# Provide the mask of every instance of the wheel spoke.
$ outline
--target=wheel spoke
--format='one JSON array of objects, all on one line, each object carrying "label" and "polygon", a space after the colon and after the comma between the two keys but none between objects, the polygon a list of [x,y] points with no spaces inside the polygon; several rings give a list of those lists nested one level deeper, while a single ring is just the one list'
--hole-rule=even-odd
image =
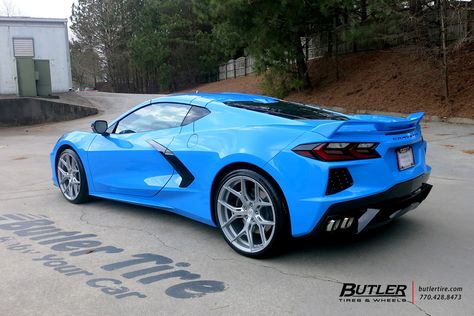
[{"label": "wheel spoke", "polygon": [[233,213],[239,213],[243,212],[242,209],[243,208],[235,207],[222,200],[218,200],[218,203],[225,207],[225,208],[229,210]]},{"label": "wheel spoke", "polygon": [[257,185],[256,183],[256,189],[255,194],[256,196],[254,204],[256,206],[259,208],[268,206],[269,207],[273,206],[273,204],[272,203],[268,201],[264,201],[260,194],[261,192],[265,194],[266,197],[265,191],[260,191],[260,185]]},{"label": "wheel spoke", "polygon": [[243,215],[237,213],[233,213],[231,217],[223,224],[222,223],[221,228],[224,228],[228,226],[238,218],[243,218]]},{"label": "wheel spoke", "polygon": [[68,194],[71,199],[73,198],[73,187],[71,182],[69,182],[67,189]]},{"label": "wheel spoke", "polygon": [[76,160],[73,160],[71,166],[71,171],[70,169],[71,174],[72,172],[76,172],[80,171],[78,169],[78,164]]},{"label": "wheel spoke", "polygon": [[261,225],[268,226],[273,226],[275,225],[274,221],[265,220],[260,214],[255,217],[255,218],[257,222]]},{"label": "wheel spoke", "polygon": [[72,159],[71,156],[67,155],[65,160],[67,163],[67,167],[68,171],[72,168],[71,159]]},{"label": "wheel spoke", "polygon": [[266,206],[270,207],[274,205],[270,202],[267,202],[263,201],[259,200],[261,201],[258,201],[255,205],[261,208],[262,207],[266,207]]},{"label": "wheel spoke", "polygon": [[248,223],[247,221],[244,225],[244,226],[240,232],[236,235],[233,238],[230,242],[232,243],[233,242],[244,235],[246,232],[248,224]]},{"label": "wheel spoke", "polygon": [[227,186],[223,188],[225,189],[237,197],[242,201],[242,194],[239,192],[235,190],[231,187],[230,186]]},{"label": "wheel spoke", "polygon": [[248,195],[245,183],[245,179],[243,177],[241,180],[241,191],[242,201],[244,201],[245,202],[250,200]]},{"label": "wheel spoke", "polygon": [[71,185],[72,189],[71,190],[72,192],[72,196],[76,196],[76,190],[77,188],[75,183],[73,183]]},{"label": "wheel spoke", "polygon": [[247,224],[247,228],[246,233],[250,250],[251,251],[253,250],[254,246],[253,238],[252,233],[252,229],[254,224],[253,223],[248,225]]},{"label": "wheel spoke", "polygon": [[262,246],[265,246],[267,242],[266,236],[265,234],[265,230],[264,226],[260,224],[257,221],[258,230],[259,228],[259,233],[261,238]]},{"label": "wheel spoke", "polygon": [[67,176],[67,172],[62,169],[62,168],[58,166],[58,170],[61,174],[63,176]]},{"label": "wheel spoke", "polygon": [[61,158],[60,161],[66,169],[67,170],[71,169],[70,168],[68,162],[65,160],[67,159]]}]

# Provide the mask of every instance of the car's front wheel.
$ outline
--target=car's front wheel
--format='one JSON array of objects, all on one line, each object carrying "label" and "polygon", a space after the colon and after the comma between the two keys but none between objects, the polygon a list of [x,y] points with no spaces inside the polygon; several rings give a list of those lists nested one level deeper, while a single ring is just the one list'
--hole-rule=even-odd
[{"label": "car's front wheel", "polygon": [[265,257],[275,254],[283,245],[287,237],[288,222],[286,220],[284,203],[271,183],[263,176],[251,170],[241,169],[232,172],[221,180],[215,198],[215,206],[217,222],[225,239],[230,246],[239,253],[251,257]]},{"label": "car's front wheel", "polygon": [[85,172],[81,161],[78,155],[72,149],[64,149],[61,153],[56,163],[56,169],[59,187],[64,197],[70,202],[76,204],[82,203],[88,200],[88,190]]}]

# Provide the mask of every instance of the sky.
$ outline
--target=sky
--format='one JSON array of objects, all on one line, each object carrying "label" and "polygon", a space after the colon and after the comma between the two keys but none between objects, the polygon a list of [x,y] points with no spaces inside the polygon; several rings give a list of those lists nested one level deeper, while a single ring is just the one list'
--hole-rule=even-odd
[{"label": "sky", "polygon": [[0,15],[4,15],[4,5],[6,5],[14,8],[15,15],[34,17],[57,18],[69,18],[71,14],[71,7],[73,2],[77,2],[74,0],[0,0]]},{"label": "sky", "polygon": [[[0,15],[6,15],[6,6],[13,12],[12,16],[26,16],[31,17],[54,18],[67,18],[69,28],[71,25],[69,18],[71,15],[71,7],[73,3],[77,3],[77,0],[0,0]],[[70,28],[69,29],[69,38],[71,39],[74,37]]]}]

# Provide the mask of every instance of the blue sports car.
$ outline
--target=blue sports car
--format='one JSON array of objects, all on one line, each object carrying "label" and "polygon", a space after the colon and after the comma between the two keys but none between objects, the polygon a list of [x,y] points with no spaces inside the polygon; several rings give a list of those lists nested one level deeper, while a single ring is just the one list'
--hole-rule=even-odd
[{"label": "blue sports car", "polygon": [[359,233],[364,230],[390,221],[417,207],[429,194],[431,187],[427,182],[431,169],[425,162],[426,142],[422,137],[420,123],[424,113],[409,114],[406,118],[370,115],[346,115],[311,105],[299,104],[264,96],[233,93],[202,94],[198,93],[165,96],[142,103],[110,123],[100,120],[92,123],[92,132],[74,132],[62,135],[51,153],[53,180],[67,200],[73,203],[80,203],[93,196],[168,210],[219,228],[228,244],[239,253],[251,257],[268,256],[276,252],[287,238],[315,234]]}]

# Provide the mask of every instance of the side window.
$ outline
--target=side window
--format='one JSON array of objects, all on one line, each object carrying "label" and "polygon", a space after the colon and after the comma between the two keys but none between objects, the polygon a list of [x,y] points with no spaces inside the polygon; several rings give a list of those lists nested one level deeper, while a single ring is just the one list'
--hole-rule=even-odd
[{"label": "side window", "polygon": [[115,132],[117,134],[134,133],[171,128],[181,126],[181,125],[191,106],[189,105],[174,103],[156,103],[139,109],[136,111],[130,114],[118,122]]},{"label": "side window", "polygon": [[205,108],[197,106],[193,106],[189,111],[187,115],[182,123],[182,125],[186,125],[191,123],[209,114],[211,112],[206,108]]}]

